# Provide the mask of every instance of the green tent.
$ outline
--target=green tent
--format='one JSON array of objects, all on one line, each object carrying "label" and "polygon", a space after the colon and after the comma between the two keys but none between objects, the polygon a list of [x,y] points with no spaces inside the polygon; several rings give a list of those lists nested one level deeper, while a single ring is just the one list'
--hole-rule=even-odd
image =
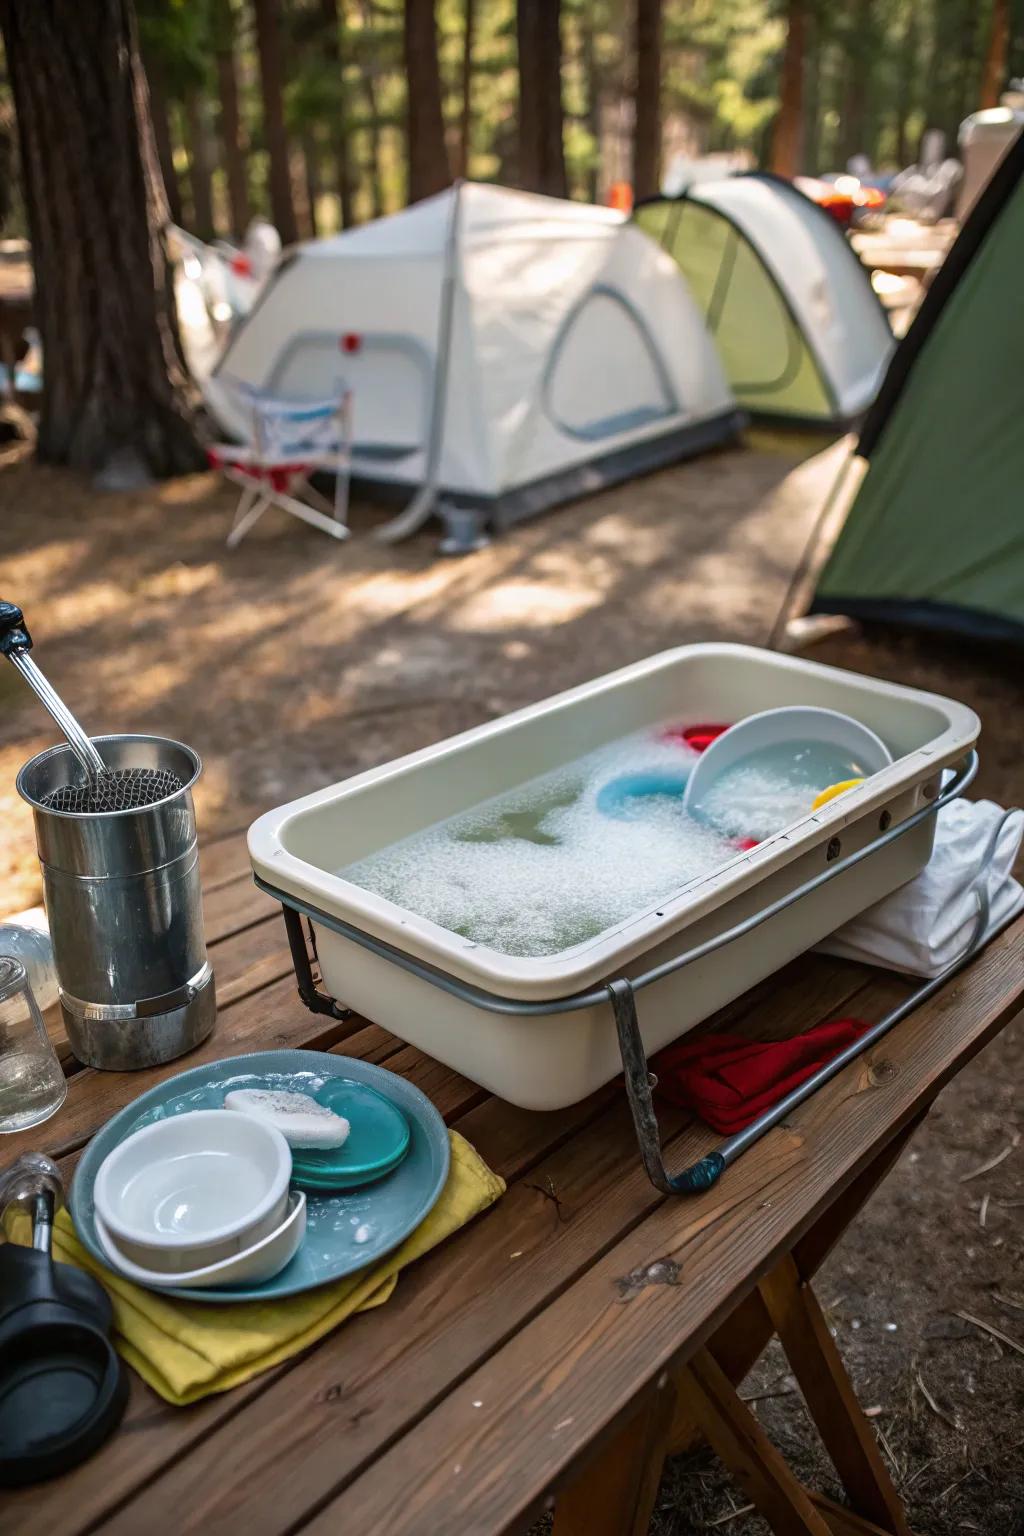
[{"label": "green tent", "polygon": [[892,361],[874,407],[866,418],[856,452],[867,465],[837,542],[820,577],[811,611],[957,630],[986,638],[1024,639],[1024,133],[1005,156],[970,215]]},{"label": "green tent", "polygon": [[675,198],[656,197],[638,203],[633,218],[675,260],[703,314],[738,404],[755,419],[833,429],[860,419],[875,398],[894,346],[888,319],[866,271],[835,220],[789,182],[765,173],[747,173],[695,184]]}]

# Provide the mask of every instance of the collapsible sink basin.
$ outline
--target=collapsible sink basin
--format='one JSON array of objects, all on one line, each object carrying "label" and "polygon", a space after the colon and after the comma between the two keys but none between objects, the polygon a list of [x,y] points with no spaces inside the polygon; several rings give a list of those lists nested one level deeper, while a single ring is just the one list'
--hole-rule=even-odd
[{"label": "collapsible sink basin", "polygon": [[[579,1101],[623,1068],[610,997],[566,1010],[565,999],[623,977],[635,978],[668,964],[772,906],[781,909],[722,947],[647,983],[638,1007],[643,1044],[648,1054],[659,1049],[919,872],[931,854],[935,816],[924,813],[939,793],[942,768],[962,763],[978,737],[980,723],[972,710],[945,698],[761,650],[728,644],[698,644],[671,650],[266,813],[249,830],[249,849],[258,881],[287,907],[310,918],[325,992],[507,1100],[528,1108],[553,1109]],[[599,935],[553,956],[512,957],[471,942],[331,872],[638,730],[690,719],[733,720],[782,705],[816,705],[851,715],[880,736],[895,760],[857,787]]]}]

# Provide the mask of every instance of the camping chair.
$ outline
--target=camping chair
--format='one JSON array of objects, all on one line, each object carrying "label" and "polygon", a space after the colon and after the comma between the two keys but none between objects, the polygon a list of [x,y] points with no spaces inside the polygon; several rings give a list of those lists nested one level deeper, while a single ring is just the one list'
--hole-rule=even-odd
[{"label": "camping chair", "polygon": [[[268,508],[275,505],[338,539],[348,538],[347,515],[352,455],[352,392],[342,385],[333,398],[316,401],[289,401],[264,394],[232,380],[230,385],[246,396],[252,413],[252,435],[250,445],[216,444],[207,449],[209,462],[242,490],[226,543],[235,548]],[[330,472],[335,476],[333,503],[309,482],[316,471]]]}]

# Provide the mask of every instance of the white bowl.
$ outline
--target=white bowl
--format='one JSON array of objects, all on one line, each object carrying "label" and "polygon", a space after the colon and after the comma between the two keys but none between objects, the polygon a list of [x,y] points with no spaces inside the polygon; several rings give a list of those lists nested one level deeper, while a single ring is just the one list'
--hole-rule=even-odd
[{"label": "white bowl", "polygon": [[697,760],[686,786],[683,808],[694,813],[716,779],[738,762],[752,754],[770,747],[799,742],[816,742],[840,748],[864,766],[866,776],[892,764],[893,758],[883,741],[860,721],[837,711],[811,706],[786,706],[759,712],[738,722],[712,741]]},{"label": "white bowl", "polygon": [[130,1261],[121,1251],[98,1214],[94,1217],[97,1234],[111,1267],[126,1278],[151,1289],[217,1287],[243,1283],[254,1284],[269,1280],[282,1271],[300,1249],[306,1230],[306,1195],[301,1191],[292,1191],[285,1220],[272,1232],[251,1247],[229,1258],[205,1267],[171,1275],[146,1269]]},{"label": "white bowl", "polygon": [[126,1139],[102,1162],[93,1188],[96,1212],[124,1257],[145,1270],[175,1275],[203,1268],[239,1254],[276,1230],[285,1218],[292,1154],[282,1134],[269,1125],[220,1109],[194,1111],[151,1124]]}]

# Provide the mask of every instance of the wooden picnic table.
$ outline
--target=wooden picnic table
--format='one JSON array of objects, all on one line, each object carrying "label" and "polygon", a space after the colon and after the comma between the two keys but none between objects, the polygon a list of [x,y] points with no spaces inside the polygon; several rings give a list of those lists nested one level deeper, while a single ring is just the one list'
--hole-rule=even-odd
[{"label": "wooden picnic table", "polygon": [[[380,1309],[355,1317],[312,1349],[240,1387],[184,1409],[170,1407],[134,1375],[123,1426],[92,1459],[59,1480],[0,1497],[0,1529],[38,1536],[165,1531],[256,1536],[379,1532],[388,1536],[490,1536],[525,1529],[553,1501],[555,1536],[644,1536],[665,1454],[706,1436],[777,1532],[904,1533],[907,1522],[808,1281],[885,1173],[940,1090],[1022,1006],[1024,919],[1005,931],[969,967],[742,1157],[712,1190],[695,1197],[661,1197],[643,1172],[620,1083],[569,1109],[541,1115],[513,1108],[363,1019],[333,1020],[309,1013],[297,998],[280,911],[252,885],[242,835],[203,848],[206,924],[221,1010],[213,1038],[182,1062],[132,1074],[101,1073],[67,1061],[69,1092],[60,1114],[36,1129],[4,1139],[4,1155],[35,1147],[55,1156],[69,1178],[81,1149],[108,1117],[154,1083],[200,1061],[276,1046],[324,1049],[379,1062],[416,1083],[509,1185],[496,1206],[400,1276],[395,1296]],[[713,1022],[761,1038],[782,1037],[838,1014],[875,1018],[907,995],[909,984],[890,974],[809,954],[737,1001]],[[847,1510],[801,1487],[734,1388],[777,1332],[852,1505]],[[661,1111],[668,1161],[679,1168],[711,1149],[716,1138],[675,1109]]]}]

